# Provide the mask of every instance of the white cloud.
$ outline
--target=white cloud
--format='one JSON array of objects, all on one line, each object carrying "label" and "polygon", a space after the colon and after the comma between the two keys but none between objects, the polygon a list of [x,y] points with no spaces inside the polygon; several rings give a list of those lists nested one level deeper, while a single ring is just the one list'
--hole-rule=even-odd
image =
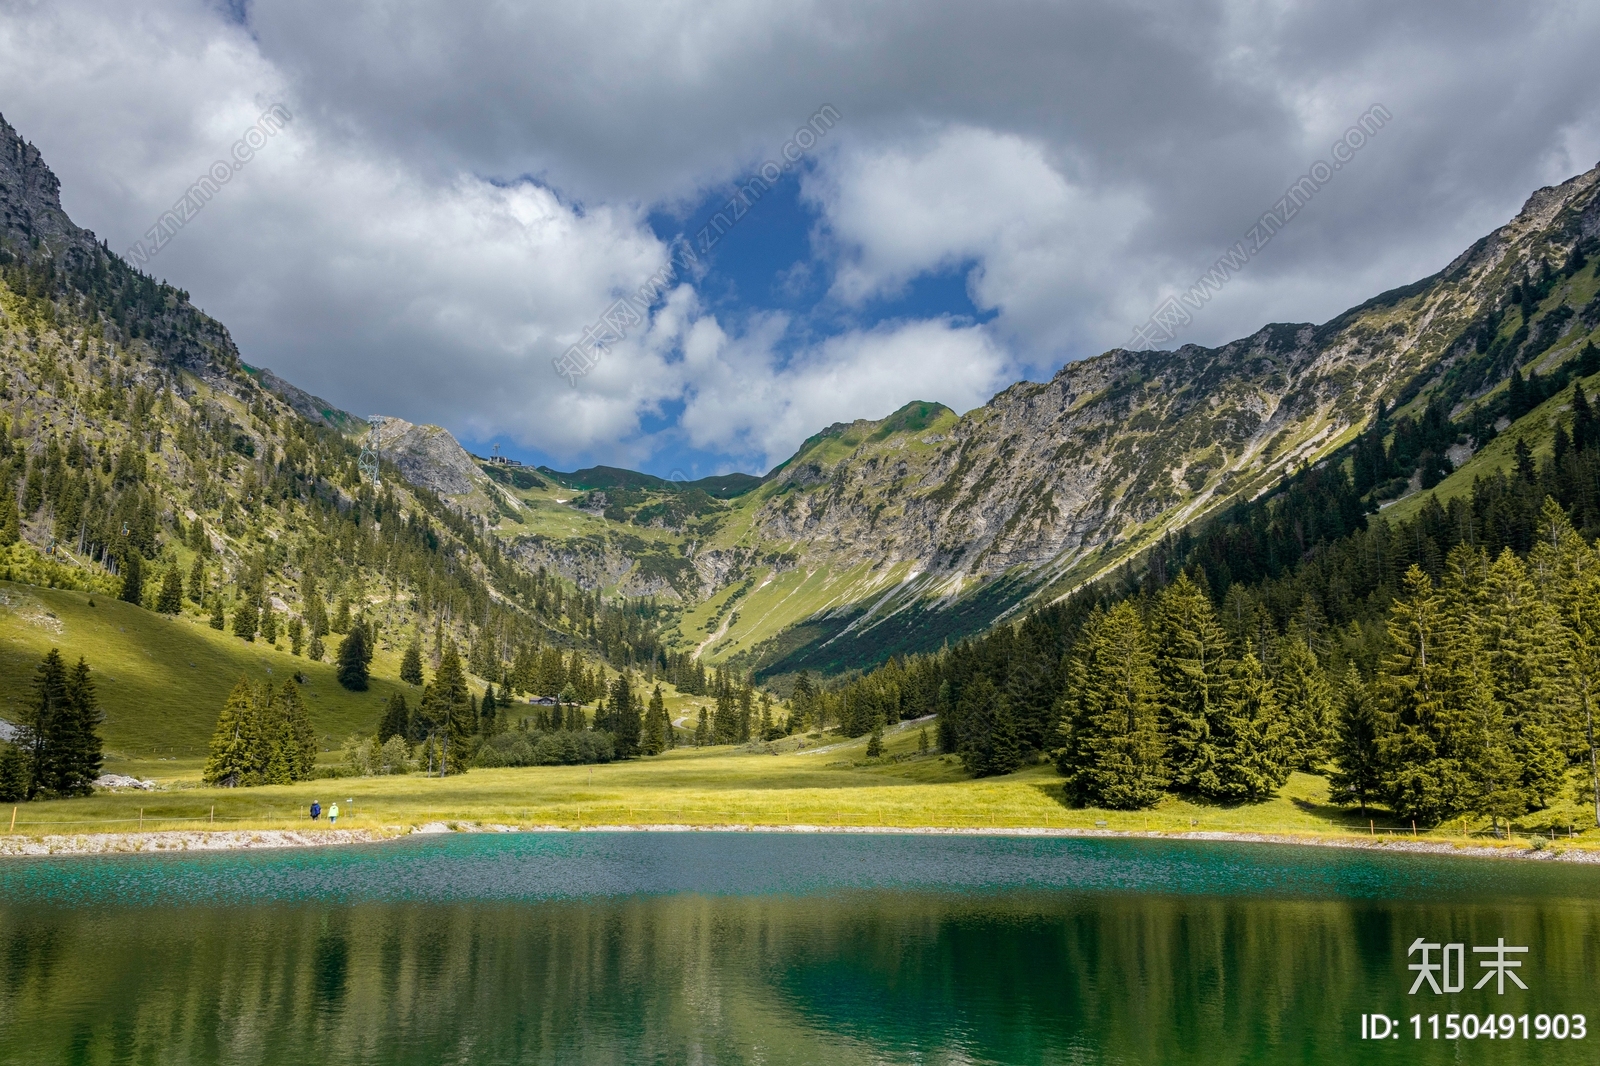
[{"label": "white cloud", "polygon": [[780,316],[767,316],[742,335],[730,338],[712,318],[698,320],[688,331],[683,345],[691,395],[681,423],[691,445],[726,449],[742,456],[760,457],[763,471],[789,456],[806,437],[835,422],[881,418],[914,399],[939,401],[961,412],[980,405],[1011,381],[1014,370],[1009,355],[984,328],[940,319],[894,323],[837,336],[784,360],[778,353],[788,323]]},{"label": "white cloud", "polygon": [[[1001,7],[931,0],[912,9],[884,0],[496,5],[451,1],[250,4],[242,26],[209,0],[18,2],[0,7],[0,111],[46,153],[73,217],[125,248],[270,104],[284,101],[297,116],[151,264],[231,327],[246,356],[351,409],[443,422],[466,436],[508,435],[562,460],[646,462],[688,447],[765,462],[831,421],[883,415],[914,397],[970,406],[1025,369],[1036,375],[1120,341],[1164,294],[1185,288],[1372,102],[1384,102],[1396,119],[1196,320],[1193,339],[1220,343],[1270,320],[1318,319],[1434,269],[1513,211],[1537,184],[1561,179],[1600,156],[1600,83],[1590,74],[1600,8],[1577,0],[1544,0],[1520,7],[1221,0],[1181,7],[1105,2]],[[835,297],[822,314],[790,321],[748,303],[707,313],[690,278],[655,321],[608,355],[575,391],[556,378],[549,361],[619,293],[631,290],[664,260],[647,213],[678,208],[767,157],[822,103],[841,111],[806,189],[820,215],[818,259],[787,271],[792,293],[825,276]],[[973,303],[997,313],[985,327],[943,318],[875,324],[870,308],[924,274],[967,265]]]}]

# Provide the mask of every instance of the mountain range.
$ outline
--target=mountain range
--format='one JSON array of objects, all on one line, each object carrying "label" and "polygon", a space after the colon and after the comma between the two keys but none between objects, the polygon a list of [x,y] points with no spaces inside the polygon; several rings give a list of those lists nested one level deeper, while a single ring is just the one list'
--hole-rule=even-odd
[{"label": "mountain range", "polygon": [[[1496,403],[1514,383],[1557,366],[1591,340],[1600,322],[1600,298],[1583,250],[1600,239],[1600,167],[1533,194],[1515,218],[1475,243],[1436,274],[1378,296],[1324,323],[1274,323],[1224,346],[1111,352],[1062,367],[1048,382],[1019,382],[966,414],[929,401],[912,401],[883,419],[834,424],[806,440],[793,456],[762,477],[736,474],[683,483],[604,466],[564,473],[469,455],[446,430],[389,418],[372,425],[248,362],[219,323],[193,308],[187,294],[139,275],[62,212],[57,181],[37,152],[0,119],[0,244],[6,257],[10,434],[33,453],[70,428],[64,412],[36,398],[51,391],[49,348],[91,351],[91,342],[53,324],[80,315],[83,335],[101,339],[248,413],[234,420],[253,451],[286,454],[285,417],[346,440],[353,455],[370,435],[390,474],[403,480],[416,508],[438,499],[455,515],[493,598],[498,564],[558,577],[586,595],[653,599],[666,646],[777,679],[803,668],[833,672],[868,666],[897,653],[930,649],[1066,595],[1210,521],[1236,502],[1270,496],[1290,475],[1329,461],[1351,461],[1362,434],[1380,415],[1393,425],[1434,421],[1467,428],[1418,452],[1411,477],[1362,487],[1370,511],[1415,497],[1470,461],[1503,420]],[[185,475],[174,465],[168,507],[194,518],[194,501],[175,495]],[[37,518],[24,532],[42,548],[50,533]]]}]

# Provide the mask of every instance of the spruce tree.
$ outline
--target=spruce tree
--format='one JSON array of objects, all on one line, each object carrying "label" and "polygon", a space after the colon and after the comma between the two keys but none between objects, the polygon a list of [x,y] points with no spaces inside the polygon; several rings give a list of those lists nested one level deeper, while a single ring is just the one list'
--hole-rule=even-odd
[{"label": "spruce tree", "polygon": [[471,697],[455,641],[444,641],[438,670],[433,681],[425,687],[422,699],[421,715],[443,733],[443,771],[449,774],[464,773],[468,768],[472,754],[472,739],[476,726],[472,719]]},{"label": "spruce tree", "polygon": [[340,643],[337,655],[337,678],[341,686],[351,691],[365,691],[368,687],[369,676],[365,626],[358,622],[349,628],[349,632]]},{"label": "spruce tree", "polygon": [[1015,723],[1004,696],[986,674],[979,673],[963,685],[958,701],[959,715],[964,727],[962,741],[962,757],[968,771],[975,776],[988,776],[1010,773],[1021,766],[1022,753]]},{"label": "spruce tree", "polygon": [[247,641],[253,642],[259,627],[260,610],[256,599],[250,591],[246,591],[236,604],[232,629],[233,635]]},{"label": "spruce tree", "polygon": [[9,478],[2,478],[0,482],[0,547],[4,547],[17,543],[20,539],[20,517],[15,494]]},{"label": "spruce tree", "polygon": [[300,616],[296,615],[289,618],[286,624],[286,628],[290,643],[291,653],[296,656],[302,655],[304,650],[304,622]]},{"label": "spruce tree", "polygon": [[398,736],[409,739],[410,733],[410,712],[405,696],[401,693],[394,693],[389,697],[380,720],[377,735],[380,744],[386,743],[391,737]]},{"label": "spruce tree", "polygon": [[1214,798],[1257,801],[1271,797],[1287,781],[1290,771],[1289,724],[1254,652],[1249,652],[1234,662],[1217,740],[1218,759],[1214,778],[1202,780],[1202,790]]},{"label": "spruce tree", "polygon": [[1567,690],[1561,679],[1568,672],[1562,659],[1565,642],[1554,609],[1537,595],[1523,563],[1507,548],[1488,569],[1474,604],[1464,604],[1467,611],[1476,608],[1477,628],[1495,699],[1503,709],[1511,755],[1519,765],[1519,786],[1532,806],[1547,807],[1564,787],[1567,765],[1564,731]]},{"label": "spruce tree", "polygon": [[196,554],[189,573],[188,590],[188,598],[198,606],[203,606],[205,601],[206,583],[204,561],[202,555]]},{"label": "spruce tree", "polygon": [[55,742],[58,751],[55,759],[56,775],[52,788],[56,794],[66,796],[89,795],[92,791],[92,784],[100,775],[103,763],[103,748],[98,728],[103,718],[98,702],[96,687],[86,660],[81,656],[66,678],[66,712],[59,720]]},{"label": "spruce tree", "polygon": [[707,746],[711,741],[711,735],[708,720],[708,713],[706,708],[702,706],[699,710],[693,737],[693,743],[697,748]]},{"label": "spruce tree", "polygon": [[407,684],[414,686],[419,686],[423,684],[422,651],[419,637],[414,637],[413,641],[408,646],[403,656],[400,668],[400,679]]},{"label": "spruce tree", "polygon": [[653,690],[644,719],[643,731],[640,744],[641,753],[645,755],[658,755],[668,746],[666,735],[670,728],[661,687],[658,683]]},{"label": "spruce tree", "polygon": [[1317,773],[1328,757],[1331,738],[1333,695],[1324,671],[1306,640],[1295,625],[1290,634],[1280,641],[1278,647],[1278,667],[1274,685],[1277,698],[1288,722],[1288,760],[1291,767]]},{"label": "spruce tree", "polygon": [[26,756],[22,749],[15,744],[0,741],[0,802],[16,803],[28,798],[29,790],[29,779]]},{"label": "spruce tree", "polygon": [[1334,767],[1329,779],[1335,798],[1348,797],[1358,803],[1362,814],[1366,814],[1368,801],[1379,794],[1383,778],[1378,742],[1383,726],[1374,700],[1353,664],[1349,665],[1338,695],[1338,709],[1332,748]]},{"label": "spruce tree", "polygon": [[225,630],[226,622],[223,609],[223,603],[220,594],[212,595],[211,602],[212,606],[209,621],[210,628],[219,631]]},{"label": "spruce tree", "polygon": [[615,750],[618,758],[630,758],[639,754],[641,726],[639,705],[625,674],[619,674],[612,684],[610,691]]},{"label": "spruce tree", "polygon": [[223,787],[238,787],[249,783],[255,771],[257,725],[256,720],[257,694],[247,678],[241,677],[225,701],[209,744],[208,758],[203,771],[203,780],[208,784]]},{"label": "spruce tree", "polygon": [[182,580],[175,563],[165,573],[157,598],[156,609],[159,613],[170,614],[181,614],[183,597]]},{"label": "spruce tree", "polygon": [[292,780],[298,781],[311,779],[318,748],[316,732],[307,708],[300,695],[297,683],[292,679],[287,679],[279,688],[278,698],[286,728],[286,743],[289,754],[289,764]]},{"label": "spruce tree", "polygon": [[277,616],[270,598],[264,598],[262,603],[260,632],[263,640],[270,644],[276,644],[278,637],[278,625]]},{"label": "spruce tree", "polygon": [[127,549],[121,558],[122,578],[119,599],[135,605],[142,605],[143,587],[143,563],[140,553],[133,549]]},{"label": "spruce tree", "polygon": [[866,757],[870,759],[879,758],[882,754],[883,728],[881,722],[876,722],[868,736],[868,742],[866,748]]},{"label": "spruce tree", "polygon": [[1118,809],[1137,809],[1155,805],[1168,783],[1153,655],[1138,610],[1126,600],[1105,613],[1094,612],[1080,633],[1069,667],[1065,704],[1068,713],[1060,728],[1065,744],[1057,753],[1058,766],[1069,781],[1067,787],[1079,804]]},{"label": "spruce tree", "polygon": [[1167,748],[1167,763],[1173,784],[1182,789],[1198,791],[1215,778],[1218,756],[1215,737],[1222,711],[1222,701],[1232,670],[1227,638],[1204,591],[1183,573],[1157,597],[1152,616],[1154,655]]},{"label": "spruce tree", "polygon": [[484,696],[479,709],[478,720],[480,733],[485,736],[493,736],[499,729],[497,723],[498,703],[496,699],[494,685],[490,684],[486,689]]},{"label": "spruce tree", "polygon": [[17,740],[26,757],[28,784],[27,798],[32,799],[42,793],[52,793],[59,777],[57,737],[72,714],[67,689],[66,669],[58,649],[52,647],[35,670],[30,696],[23,707]]}]

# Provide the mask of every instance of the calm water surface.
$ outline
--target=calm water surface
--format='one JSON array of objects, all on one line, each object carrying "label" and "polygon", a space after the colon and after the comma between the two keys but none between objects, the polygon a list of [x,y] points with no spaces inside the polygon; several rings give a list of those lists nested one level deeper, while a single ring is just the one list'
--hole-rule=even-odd
[{"label": "calm water surface", "polygon": [[[362,847],[212,855],[83,857],[0,861],[0,1061],[8,1064],[993,1063],[1592,1063],[1600,1060],[1600,1031],[1583,1040],[1531,1039],[1537,1015],[1586,1014],[1600,1027],[1600,870],[1546,864],[1423,858],[1305,848],[1149,841],[840,835],[566,833],[444,836]],[[1409,995],[1408,947],[1417,939],[1464,944],[1469,976],[1461,993]],[[1435,1039],[1414,1040],[1410,1015],[1530,1015],[1530,1039]],[[1519,974],[1529,989],[1475,990],[1482,945],[1528,946]],[[1401,1038],[1362,1041],[1362,1014],[1399,1019]]]}]

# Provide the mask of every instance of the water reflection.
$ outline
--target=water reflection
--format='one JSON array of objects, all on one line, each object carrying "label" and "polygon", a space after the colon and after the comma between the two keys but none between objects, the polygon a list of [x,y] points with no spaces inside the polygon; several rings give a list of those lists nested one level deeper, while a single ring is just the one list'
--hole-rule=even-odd
[{"label": "water reflection", "polygon": [[[1404,948],[1416,936],[1532,945],[1520,1007],[1485,992],[1458,995],[1449,1010],[1585,1011],[1599,970],[1600,920],[1582,897],[1595,875],[1528,865],[1460,863],[1439,870],[1402,860],[1331,871],[1322,853],[1140,847],[1038,852],[1033,887],[994,887],[1016,852],[1003,841],[906,851],[897,888],[863,888],[854,866],[859,841],[810,840],[784,892],[790,843],[703,838],[610,840],[598,851],[515,838],[425,850],[238,857],[144,860],[89,867],[62,861],[0,870],[0,1054],[5,1063],[1115,1063],[1592,1062],[1591,1045],[1520,1042],[1360,1045],[1361,1012],[1411,1013]],[[1088,861],[1141,888],[1061,885],[1054,878]],[[576,886],[633,879],[654,887],[650,895],[548,891],[567,877]],[[263,901],[219,901],[214,882],[242,874]],[[479,885],[483,899],[460,894],[462,884]],[[300,893],[302,881],[339,891]]]}]

